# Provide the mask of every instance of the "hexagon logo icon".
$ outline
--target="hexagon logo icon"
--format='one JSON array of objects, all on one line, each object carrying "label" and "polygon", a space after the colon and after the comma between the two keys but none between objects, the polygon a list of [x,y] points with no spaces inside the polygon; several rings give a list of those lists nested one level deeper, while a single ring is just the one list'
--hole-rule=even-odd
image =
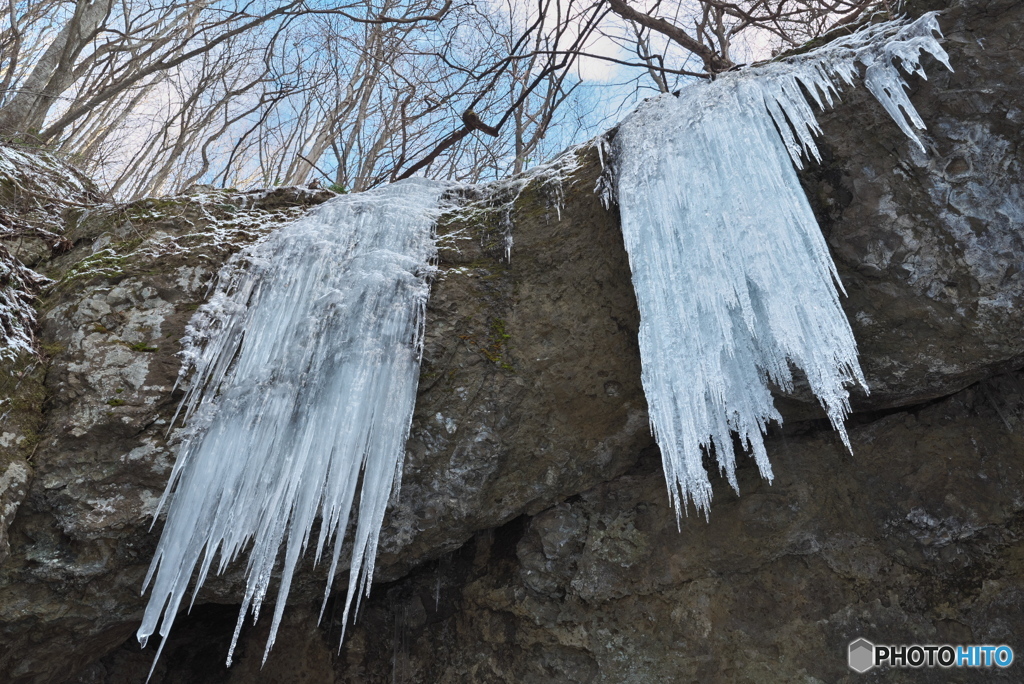
[{"label": "hexagon logo icon", "polygon": [[850,668],[858,673],[864,673],[874,667],[874,645],[870,642],[863,638],[859,638],[849,644],[848,657],[848,663]]}]

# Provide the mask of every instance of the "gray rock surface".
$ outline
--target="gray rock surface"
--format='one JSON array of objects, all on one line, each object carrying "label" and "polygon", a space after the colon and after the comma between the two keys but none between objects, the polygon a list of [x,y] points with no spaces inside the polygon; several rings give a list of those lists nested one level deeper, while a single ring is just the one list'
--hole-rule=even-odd
[{"label": "gray rock surface", "polygon": [[[677,529],[656,453],[650,453],[628,473],[534,516],[478,536],[447,565],[423,570],[380,592],[366,609],[338,660],[335,682],[384,682],[395,672],[406,682],[704,682],[1019,681],[1019,672],[928,670],[859,676],[846,669],[846,645],[861,635],[876,643],[1006,643],[1018,650],[1024,627],[1024,569],[1020,537],[1024,499],[1024,373],[1000,376],[933,404],[884,416],[852,427],[853,457],[829,434],[817,430],[770,439],[768,448],[781,473],[769,487],[750,464],[739,473],[742,495],[737,497],[722,478],[715,482],[716,499],[709,523],[692,515]],[[374,650],[359,646],[378,641]]]},{"label": "gray rock surface", "polygon": [[1020,313],[1024,305],[1024,151],[1020,144],[1024,122],[1024,50],[1019,39],[1023,19],[1019,2],[993,1],[952,3],[940,17],[955,73],[930,60],[925,64],[930,80],[913,79],[911,97],[928,126],[923,153],[901,134],[864,88],[844,94],[845,104],[823,118],[825,164],[809,168],[804,178],[849,296],[844,305],[853,324],[872,394],[862,407],[902,406],[951,393],[994,372],[1024,365]]},{"label": "gray rock surface", "polygon": [[[474,213],[443,219],[439,276],[432,292],[419,397],[402,485],[384,524],[375,592],[337,657],[338,624],[313,629],[324,569],[304,568],[293,590],[288,624],[261,674],[263,624],[245,632],[237,668],[221,667],[240,591],[237,572],[207,582],[194,617],[181,619],[154,682],[255,681],[832,681],[844,678],[843,641],[861,634],[881,640],[1011,641],[1021,630],[1019,533],[1024,424],[1019,369],[1024,363],[1021,111],[1020,5],[1005,1],[956,4],[941,18],[956,73],[929,64],[930,82],[915,83],[912,98],[929,124],[927,156],[914,151],[871,98],[852,90],[839,110],[824,116],[826,162],[802,175],[850,295],[846,303],[872,391],[851,423],[854,456],[845,453],[804,396],[782,398],[787,427],[769,440],[777,481],[770,487],[744,468],[739,499],[719,485],[710,523],[691,515],[676,528],[647,424],[636,345],[637,314],[615,212],[604,210],[593,190],[602,169],[592,149],[562,181],[549,176],[482,190]],[[159,530],[149,531],[149,516],[167,478],[178,436],[167,430],[176,405],[177,340],[219,266],[242,246],[329,195],[284,188],[268,194],[216,193],[66,213],[64,220],[75,249],[57,258],[39,257],[38,268],[57,281],[40,304],[45,364],[24,358],[1,388],[15,407],[0,431],[0,668],[8,682],[142,682],[153,655],[126,644],[145,606],[138,590]],[[514,237],[511,262],[503,258],[507,231]]]}]

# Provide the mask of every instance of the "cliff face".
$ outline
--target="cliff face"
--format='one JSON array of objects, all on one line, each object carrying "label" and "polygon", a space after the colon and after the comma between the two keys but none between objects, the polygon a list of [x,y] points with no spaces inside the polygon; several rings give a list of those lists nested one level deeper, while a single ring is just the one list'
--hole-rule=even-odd
[{"label": "cliff face", "polygon": [[809,168],[807,185],[849,296],[846,306],[854,326],[873,396],[862,407],[902,406],[937,397],[987,376],[995,370],[1021,367],[1019,311],[1024,290],[1021,251],[1024,246],[1024,195],[1020,138],[1024,117],[1020,88],[1024,50],[1017,39],[1021,9],[1009,2],[956,3],[939,17],[956,72],[951,74],[935,63],[928,68],[929,81],[916,83],[912,96],[929,128],[928,153],[922,153],[903,138],[863,88],[846,95],[845,104],[823,119],[828,158],[822,166]]},{"label": "cliff face", "polygon": [[[234,573],[207,582],[193,616],[180,619],[153,680],[170,682],[563,681],[839,681],[846,677],[845,644],[858,636],[885,643],[1009,643],[1024,631],[1021,531],[1024,481],[1024,175],[1022,165],[1024,7],[1006,0],[954,4],[941,18],[955,74],[932,65],[911,96],[929,126],[926,155],[913,149],[870,96],[851,90],[840,109],[823,117],[825,162],[802,175],[847,289],[845,302],[873,394],[857,399],[848,455],[804,395],[779,398],[788,422],[767,441],[777,480],[768,487],[751,465],[740,469],[740,498],[718,480],[710,522],[689,516],[677,530],[647,422],[636,344],[638,318],[615,212],[604,210],[593,190],[601,170],[596,151],[583,152],[562,179],[550,175],[490,190],[474,216],[443,219],[440,268],[428,312],[426,353],[402,486],[384,525],[375,591],[337,656],[338,624],[314,627],[324,568],[305,568],[293,590],[287,620],[265,669],[259,670],[265,624],[244,632],[237,666],[222,666],[241,588]],[[0,432],[0,669],[11,682],[142,682],[153,655],[127,643],[145,605],[138,588],[157,539],[148,518],[167,478],[178,438],[168,425],[176,407],[177,341],[221,263],[243,245],[330,195],[294,189],[254,194],[220,193],[64,211],[64,235],[75,247],[59,257],[26,243],[22,257],[56,281],[40,302],[44,362],[24,358],[0,379],[10,410]],[[506,231],[514,237],[511,262],[503,258]],[[989,682],[998,672],[963,672]],[[918,671],[914,681],[945,675]]]}]

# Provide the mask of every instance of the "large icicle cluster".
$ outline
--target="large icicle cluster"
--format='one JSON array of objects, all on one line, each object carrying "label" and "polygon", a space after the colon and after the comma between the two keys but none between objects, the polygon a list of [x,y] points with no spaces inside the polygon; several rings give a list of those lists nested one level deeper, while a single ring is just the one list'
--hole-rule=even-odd
[{"label": "large icicle cluster", "polygon": [[651,100],[621,124],[614,140],[618,203],[641,316],[640,343],[644,384],[653,429],[661,449],[670,495],[678,515],[690,500],[706,515],[712,490],[701,456],[712,451],[733,488],[737,488],[733,432],[754,456],[764,478],[773,478],[762,438],[769,420],[781,421],[770,392],[772,386],[791,391],[794,369],[800,370],[849,448],[843,422],[849,411],[847,386],[866,386],[857,358],[856,344],[837,295],[838,276],[794,168],[802,154],[818,157],[813,137],[819,131],[812,106],[832,105],[840,83],[852,84],[861,67],[865,67],[865,84],[910,137],[921,144],[913,130],[924,125],[907,97],[899,67],[924,75],[917,58],[923,50],[950,66],[936,38],[939,28],[933,13],[916,21],[879,24],[798,57],[732,73]]},{"label": "large icicle cluster", "polygon": [[317,561],[328,547],[331,559],[325,601],[336,571],[357,488],[361,480],[345,615],[372,578],[378,536],[389,497],[399,478],[416,396],[430,263],[435,251],[432,230],[444,184],[412,180],[368,192],[340,197],[270,237],[222,274],[222,285],[194,319],[187,339],[194,374],[184,404],[191,432],[183,443],[164,498],[170,500],[166,523],[146,581],[154,587],[138,636],[143,645],[156,628],[166,637],[197,565],[196,592],[213,566],[219,573],[249,545],[248,582],[232,645],[248,610],[257,615],[283,547],[280,581],[267,652],[273,644],[296,565],[309,541],[315,518],[323,517],[315,543]]}]

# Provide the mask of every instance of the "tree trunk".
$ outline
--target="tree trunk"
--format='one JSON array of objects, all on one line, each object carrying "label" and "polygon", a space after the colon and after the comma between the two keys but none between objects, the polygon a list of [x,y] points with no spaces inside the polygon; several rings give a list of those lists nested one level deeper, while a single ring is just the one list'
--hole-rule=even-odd
[{"label": "tree trunk", "polygon": [[68,22],[58,33],[9,104],[0,109],[0,136],[7,138],[33,136],[41,129],[50,110],[57,97],[71,86],[74,80],[72,68],[74,61],[107,17],[112,7],[113,0],[77,0],[74,14]]}]

